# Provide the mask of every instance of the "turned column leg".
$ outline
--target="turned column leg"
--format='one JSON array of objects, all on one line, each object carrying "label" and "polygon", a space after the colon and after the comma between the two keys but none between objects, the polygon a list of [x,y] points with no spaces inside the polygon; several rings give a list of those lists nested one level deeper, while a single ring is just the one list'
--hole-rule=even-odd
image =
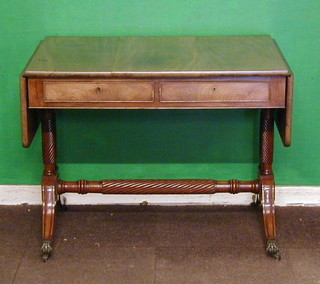
[{"label": "turned column leg", "polygon": [[43,244],[41,248],[43,260],[46,261],[49,257],[52,251],[52,245],[54,232],[56,211],[57,197],[58,171],[56,163],[56,138],[55,119],[55,115],[54,110],[42,110],[42,146],[44,169],[42,181],[42,200],[43,204],[42,227],[42,232]]},{"label": "turned column leg", "polygon": [[276,237],[275,209],[274,201],[275,197],[275,184],[273,172],[272,167],[273,160],[274,140],[274,114],[273,110],[269,109],[265,109],[261,111],[260,130],[260,161],[259,172],[260,176],[261,188],[260,198],[262,205],[265,232],[267,239],[267,253],[280,261],[280,253],[275,241]]}]

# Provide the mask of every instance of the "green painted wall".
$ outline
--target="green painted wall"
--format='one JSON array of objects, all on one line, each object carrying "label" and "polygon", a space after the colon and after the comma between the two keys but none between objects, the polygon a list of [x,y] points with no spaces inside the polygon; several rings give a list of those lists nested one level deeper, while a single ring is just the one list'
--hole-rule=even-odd
[{"label": "green painted wall", "polygon": [[[224,0],[143,0],[129,1],[93,0],[89,1],[75,0],[14,0],[0,2],[0,184],[39,184],[42,168],[40,134],[29,149],[21,148],[18,77],[39,41],[46,36],[87,36],[210,35],[252,35],[269,34],[276,39],[296,75],[294,115],[293,146],[284,149],[277,134],[275,169],[278,184],[293,185],[320,185],[320,106],[319,99],[320,81],[317,77],[320,73],[320,0]],[[191,111],[111,110],[109,111],[86,111],[58,112],[60,173],[64,179],[136,178],[216,178],[220,179],[239,178],[254,178],[256,173],[257,151],[256,141],[258,133],[257,112],[252,110],[227,112],[222,110]]]}]

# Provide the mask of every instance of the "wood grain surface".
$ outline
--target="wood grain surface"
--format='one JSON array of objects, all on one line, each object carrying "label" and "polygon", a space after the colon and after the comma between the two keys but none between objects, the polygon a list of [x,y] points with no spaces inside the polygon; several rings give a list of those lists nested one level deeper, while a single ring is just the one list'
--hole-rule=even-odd
[{"label": "wood grain surface", "polygon": [[154,86],[153,82],[129,81],[103,81],[68,81],[67,82],[51,81],[44,82],[43,93],[44,102],[133,102],[154,101]]},{"label": "wood grain surface", "polygon": [[30,146],[37,131],[39,124],[39,119],[37,114],[37,110],[29,108],[28,93],[28,81],[25,77],[21,76],[20,79],[20,94],[21,116],[22,138],[22,144],[25,148]]},{"label": "wood grain surface", "polygon": [[91,76],[113,77],[132,76],[136,77],[161,75],[166,76],[188,76],[229,75],[289,75],[289,68],[272,38],[268,36],[216,36],[214,37],[48,37],[42,42],[25,71],[25,76]]},{"label": "wood grain surface", "polygon": [[33,95],[29,97],[29,108],[35,109],[40,108],[53,108],[57,109],[64,108],[84,109],[99,108],[104,109],[113,108],[124,109],[128,108],[149,109],[168,109],[173,108],[180,109],[193,108],[197,109],[208,108],[214,109],[229,108],[284,108],[286,97],[286,77],[272,76],[270,77],[215,77],[211,79],[172,79],[168,80],[152,79],[145,80],[139,79],[128,79],[124,80],[116,79],[85,79],[51,79],[29,78],[29,93]]},{"label": "wood grain surface", "polygon": [[[21,86],[21,96],[23,139],[24,146],[29,146],[37,129],[37,111],[31,109],[50,108],[117,108],[121,109],[132,108],[138,109],[145,108],[280,108],[276,120],[284,145],[289,146],[291,141],[293,87],[293,75],[284,57],[274,40],[269,36],[210,36],[206,37],[48,37],[41,42],[22,75]],[[112,84],[104,81],[103,86],[78,83],[78,87],[74,88],[76,84],[68,85],[72,80],[85,80],[93,82],[100,80],[125,80],[128,84]],[[49,80],[60,80],[63,85],[46,85]],[[223,77],[234,83],[224,83],[212,84]],[[240,77],[251,82],[251,86],[239,81]],[[268,83],[256,82],[262,78],[268,78]],[[197,83],[197,80],[207,80],[209,83]],[[180,80],[185,83],[167,83]]]},{"label": "wood grain surface", "polygon": [[265,102],[269,100],[269,88],[268,83],[264,82],[181,82],[167,82],[161,84],[161,101],[166,102],[210,102],[214,101],[219,102]]},{"label": "wood grain surface", "polygon": [[[274,149],[274,114],[278,108],[279,117],[277,121],[284,145],[290,145],[291,135],[293,84],[292,73],[275,42],[268,36],[225,36],[217,37],[48,37],[41,43],[21,77],[21,95],[23,142],[25,146],[29,146],[37,128],[36,110],[42,114],[42,137],[44,170],[42,186],[43,196],[43,245],[41,249],[44,261],[51,255],[58,194],[66,192],[77,192],[82,194],[90,192],[109,193],[179,193],[252,192],[258,194],[262,205],[267,244],[267,253],[279,260],[280,254],[275,242],[276,234],[274,195],[275,182],[272,168]],[[227,181],[205,180],[111,180],[91,181],[83,180],[72,182],[60,181],[56,161],[57,152],[56,147],[55,109],[72,109],[131,109],[135,108],[142,109],[181,109],[185,108],[204,109],[256,108],[261,109],[260,128],[260,155],[259,180],[241,181],[234,179]]]}]

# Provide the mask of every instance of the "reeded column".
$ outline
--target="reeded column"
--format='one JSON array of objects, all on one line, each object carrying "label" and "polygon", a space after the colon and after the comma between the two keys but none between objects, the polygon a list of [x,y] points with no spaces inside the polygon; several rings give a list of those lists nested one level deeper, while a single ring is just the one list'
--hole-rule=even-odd
[{"label": "reeded column", "polygon": [[267,246],[266,250],[268,254],[272,256],[278,260],[281,258],[280,253],[275,241],[276,237],[275,207],[274,203],[275,197],[275,184],[272,166],[273,161],[274,145],[274,110],[270,109],[264,109],[261,111],[260,130],[260,164],[259,169],[261,185],[261,200],[263,213],[265,232],[267,240]]},{"label": "reeded column", "polygon": [[43,207],[42,224],[43,222],[42,230],[43,244],[41,249],[44,261],[46,261],[50,255],[52,251],[52,244],[54,232],[56,214],[57,194],[58,172],[56,161],[56,136],[55,115],[54,110],[43,110],[41,119],[42,125],[42,146],[44,169],[42,183],[42,195]]}]

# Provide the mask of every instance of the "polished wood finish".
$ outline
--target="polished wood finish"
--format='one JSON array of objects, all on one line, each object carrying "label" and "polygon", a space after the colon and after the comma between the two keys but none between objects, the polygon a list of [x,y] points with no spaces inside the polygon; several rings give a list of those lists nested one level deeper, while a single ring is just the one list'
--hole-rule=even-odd
[{"label": "polished wood finish", "polygon": [[269,100],[269,87],[267,83],[261,82],[195,82],[187,83],[183,81],[178,82],[169,82],[161,84],[161,101],[164,102],[244,102],[242,103],[251,102],[256,102],[263,103]]},{"label": "polished wood finish", "polygon": [[[28,148],[34,136],[37,126],[36,112],[31,110],[29,104],[31,99],[33,108],[169,108],[259,108],[264,107],[281,108],[276,119],[278,128],[285,146],[289,146],[291,142],[292,101],[293,77],[290,69],[273,39],[268,36],[219,36],[217,37],[48,37],[42,42],[23,73],[21,78],[27,78],[26,88],[22,89],[21,95],[23,139],[23,145]],[[274,86],[276,90],[270,92],[269,102],[261,106],[260,102],[245,102],[236,106],[228,100],[228,103],[217,102],[214,98],[209,101],[203,98],[196,103],[185,100],[183,105],[176,101],[159,104],[159,80],[168,79],[188,79],[204,78],[213,81],[219,77],[235,78],[235,76],[256,79],[262,76],[272,80],[276,77],[280,78],[281,85],[271,84],[271,90]],[[147,78],[154,83],[154,102],[146,102],[142,105],[130,102],[120,103],[97,102],[92,105],[77,103],[75,105],[67,101],[59,100],[60,104],[44,101],[43,83],[50,79],[67,80],[73,79],[105,79],[109,80],[119,79],[143,81]],[[43,82],[32,82],[32,78],[44,78]],[[116,98],[119,96],[123,98],[120,94],[115,94]],[[32,94],[29,97],[27,90]]]},{"label": "polished wood finish", "polygon": [[259,176],[261,184],[261,192],[260,192],[262,208],[263,208],[263,213],[265,232],[266,236],[268,240],[267,252],[275,257],[275,258],[280,259],[279,249],[275,245],[276,234],[275,207],[274,203],[275,197],[275,183],[273,171],[272,166],[273,162],[274,150],[274,111],[270,109],[266,109],[261,111],[260,127],[260,155]]},{"label": "polished wood finish", "polygon": [[294,79],[294,75],[290,75],[292,76],[287,77],[286,86],[286,93],[285,108],[277,110],[277,112],[276,123],[279,130],[284,146],[289,147],[291,144],[291,138],[293,110],[293,97]]},{"label": "polished wood finish", "polygon": [[22,143],[24,147],[28,147],[30,146],[37,131],[39,123],[39,120],[38,115],[36,110],[32,109],[29,108],[28,91],[28,79],[22,76],[20,78],[21,108],[21,117],[22,135],[23,133],[22,139]]},{"label": "polished wood finish", "polygon": [[286,84],[286,78],[278,77],[220,77],[209,79],[201,79],[167,80],[136,80],[132,81],[124,80],[111,80],[102,79],[98,80],[64,79],[57,80],[45,79],[29,79],[29,92],[33,94],[29,101],[29,108],[80,108],[84,109],[97,108],[107,109],[108,108],[142,108],[146,109],[195,108],[199,109],[240,108],[285,108]]},{"label": "polished wood finish", "polygon": [[[42,185],[43,207],[43,245],[42,250],[44,261],[51,255],[57,204],[59,195],[68,192],[78,193],[131,194],[171,194],[182,193],[205,194],[221,192],[237,193],[244,192],[251,192],[258,195],[261,200],[267,244],[267,252],[279,260],[280,254],[275,242],[276,233],[274,198],[275,181],[272,168],[274,136],[274,120],[277,123],[284,145],[289,146],[291,142],[291,131],[293,88],[293,75],[276,44],[269,36],[231,36],[227,37],[118,37],[90,38],[66,37],[48,37],[41,44],[28,65],[21,78],[21,95],[23,143],[28,148],[37,130],[37,112],[41,113],[44,169]],[[233,108],[246,109],[250,108],[261,109],[259,178],[251,181],[241,181],[234,179],[228,181],[206,180],[134,180],[68,181],[60,180],[56,163],[56,138],[54,109],[230,109]]]},{"label": "polished wood finish", "polygon": [[227,78],[217,78],[206,81],[176,81],[170,82],[166,81],[160,83],[160,102],[179,102],[182,107],[184,103],[195,102],[193,103],[205,102],[213,108],[219,108],[219,105],[225,107],[249,108],[259,106],[260,108],[265,107],[284,108],[285,90],[285,79],[281,77],[276,77],[272,78],[242,78]]},{"label": "polished wood finish", "polygon": [[43,209],[42,218],[43,222],[42,232],[42,236],[44,243],[42,248],[44,260],[47,260],[50,254],[52,249],[51,244],[53,241],[53,237],[55,228],[56,212],[56,207],[58,199],[57,184],[58,186],[58,168],[56,164],[57,151],[56,150],[56,137],[55,114],[53,110],[46,110],[42,112],[41,123],[42,121],[42,150],[43,156],[44,170],[42,180],[42,191]]},{"label": "polished wood finish", "polygon": [[274,208],[274,178],[272,166],[273,162],[274,142],[274,119],[272,110],[262,110],[261,114],[260,127],[260,159],[259,172],[260,178],[262,185],[262,204],[264,212],[265,226],[267,237],[271,239],[275,239]]},{"label": "polished wood finish", "polygon": [[227,181],[221,181],[205,179],[204,180],[196,179],[198,180],[185,179],[183,180],[112,180],[92,181],[82,180],[74,182],[59,180],[57,188],[59,195],[68,192],[72,192],[82,194],[92,193],[113,194],[213,194],[219,192],[223,192],[235,194],[242,192],[250,192],[258,194],[260,191],[260,184],[259,180],[247,181],[240,181],[235,179]]},{"label": "polished wood finish", "polygon": [[150,76],[170,77],[175,76],[183,77],[194,76],[219,76],[224,75],[231,76],[240,75],[249,76],[253,75],[262,76],[290,76],[289,68],[278,49],[275,42],[268,36],[217,36],[213,37],[49,37],[44,40],[30,62],[25,72],[26,77],[71,77],[76,76],[112,78],[127,77],[136,78]]},{"label": "polished wood finish", "polygon": [[[119,81],[109,80],[107,81],[69,81],[65,82],[57,81],[47,81],[43,82],[43,97],[44,103],[51,102],[51,103],[80,102],[90,103],[91,102],[146,102],[154,100],[154,87],[152,82],[145,82]],[[31,101],[30,101],[30,107],[38,106]]]}]

